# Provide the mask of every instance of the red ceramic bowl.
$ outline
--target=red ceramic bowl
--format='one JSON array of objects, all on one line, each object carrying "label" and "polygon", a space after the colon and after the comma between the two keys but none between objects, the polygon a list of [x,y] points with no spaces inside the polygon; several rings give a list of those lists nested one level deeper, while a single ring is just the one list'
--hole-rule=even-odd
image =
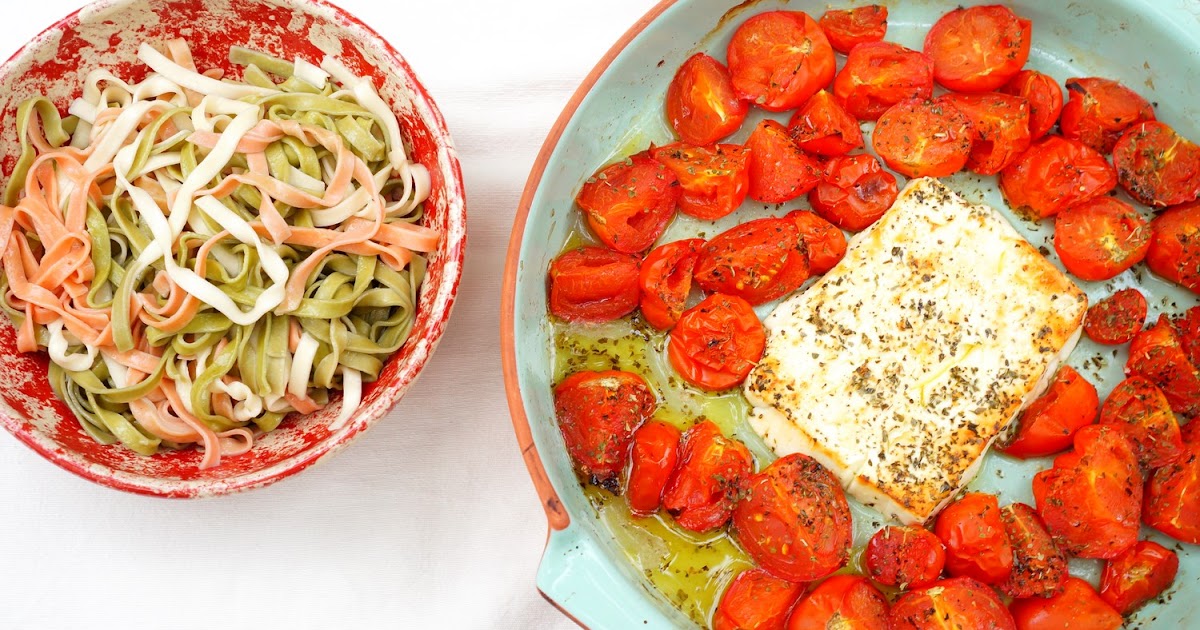
[{"label": "red ceramic bowl", "polygon": [[19,150],[14,122],[17,105],[30,96],[47,94],[62,111],[79,95],[84,77],[92,68],[105,67],[124,79],[141,79],[147,71],[135,59],[141,41],[160,42],[179,36],[187,37],[198,66],[231,69],[226,56],[231,45],[243,45],[289,59],[298,55],[317,63],[328,52],[361,76],[369,76],[399,118],[413,158],[428,168],[433,183],[423,222],[444,234],[438,249],[430,258],[429,272],[421,292],[415,326],[410,340],[387,364],[378,381],[366,388],[362,405],[347,424],[334,433],[327,429],[335,409],[287,419],[277,430],[260,437],[249,454],[224,459],[218,468],[199,470],[200,453],[194,449],[142,457],[118,445],[102,446],[85,434],[67,407],[55,397],[47,381],[47,356],[16,352],[14,330],[6,318],[0,318],[0,423],[17,438],[54,463],[85,478],[110,487],[143,494],[184,498],[216,495],[262,486],[301,471],[338,450],[388,412],[400,399],[425,364],[443,332],[459,285],[464,252],[466,219],[462,178],[456,153],[439,110],[401,56],[381,36],[342,10],[321,0],[101,0],[59,21],[31,41],[0,68],[0,164],[6,177],[12,172]]}]

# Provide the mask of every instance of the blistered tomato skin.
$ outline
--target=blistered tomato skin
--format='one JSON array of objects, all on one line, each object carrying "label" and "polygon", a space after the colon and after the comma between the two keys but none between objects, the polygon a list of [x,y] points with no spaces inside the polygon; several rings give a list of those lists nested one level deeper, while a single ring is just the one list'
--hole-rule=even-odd
[{"label": "blistered tomato skin", "polygon": [[889,616],[889,630],[948,630],[952,629],[993,630],[1017,630],[1011,615],[995,592],[989,587],[969,577],[956,577],[939,581],[924,587],[911,590],[903,594],[893,603]]},{"label": "blistered tomato skin", "polygon": [[882,584],[904,588],[925,586],[940,578],[945,562],[945,550],[940,538],[923,528],[914,526],[888,526],[878,531],[869,541],[865,554],[866,573],[874,580]]},{"label": "blistered tomato skin", "polygon": [[868,5],[849,9],[830,9],[820,18],[819,23],[834,49],[844,54],[851,52],[853,48],[862,43],[882,41],[887,33],[888,10],[886,6],[878,5]]},{"label": "blistered tomato skin", "polygon": [[965,93],[988,92],[1002,87],[1020,71],[1028,58],[1031,44],[1031,21],[1016,16],[1009,8],[997,4],[956,9],[943,16],[931,28],[925,40],[924,51],[933,60],[935,81],[950,90]]},{"label": "blistered tomato skin", "polygon": [[712,625],[713,630],[782,630],[792,608],[805,589],[803,584],[789,582],[775,577],[761,569],[755,568],[740,573],[725,590],[714,614]]},{"label": "blistered tomato skin", "polygon": [[1065,365],[1059,369],[1047,391],[1027,407],[1017,419],[1018,425],[1015,437],[1000,449],[1005,454],[1023,459],[1056,454],[1070,447],[1075,433],[1081,428],[1095,422],[1100,409],[1100,401],[1095,387],[1070,366]]},{"label": "blistered tomato skin", "polygon": [[567,377],[554,388],[554,397],[557,420],[568,451],[579,473],[594,483],[614,492],[619,492],[619,477],[628,460],[630,443],[634,430],[653,414],[657,403],[655,396],[643,379],[635,374],[619,371],[578,372]]},{"label": "blistered tomato skin", "polygon": [[659,330],[667,330],[674,326],[685,309],[687,298],[692,286],[694,269],[700,249],[704,244],[704,239],[685,239],[664,244],[652,250],[642,261],[639,273],[640,305],[642,319]]},{"label": "blistered tomato skin", "polygon": [[1125,553],[1106,562],[1101,576],[1100,597],[1123,615],[1128,615],[1146,603],[1158,597],[1174,582],[1179,570],[1179,560],[1175,552],[1153,541],[1143,540]]},{"label": "blistered tomato skin", "polygon": [[1102,154],[1111,153],[1122,133],[1137,123],[1155,119],[1154,109],[1148,101],[1119,82],[1110,79],[1094,77],[1068,79],[1066,83],[1068,98],[1060,117],[1060,128],[1063,136],[1080,141]]},{"label": "blistered tomato skin", "polygon": [[887,630],[888,600],[868,579],[856,575],[836,574],[823,581],[796,604],[788,620],[787,630],[820,630],[836,628],[844,628],[848,630]]},{"label": "blistered tomato skin", "polygon": [[932,97],[934,84],[931,60],[924,54],[890,42],[863,43],[851,51],[845,65],[835,78],[833,92],[836,102],[851,115],[860,120],[877,120],[892,106],[910,99],[926,100]]},{"label": "blistered tomato skin", "polygon": [[659,421],[647,421],[634,432],[630,454],[631,465],[625,495],[631,511],[637,516],[647,516],[658,511],[664,489],[678,462],[678,448],[682,433],[672,425]]},{"label": "blistered tomato skin", "polygon": [[1027,100],[1030,110],[1030,130],[1032,140],[1036,140],[1046,135],[1057,124],[1064,102],[1062,89],[1054,78],[1034,70],[1022,70],[1005,85],[998,90],[1002,93],[1022,97]]},{"label": "blistered tomato skin", "polygon": [[750,17],[736,29],[727,48],[727,59],[734,86],[741,98],[769,111],[778,112],[797,108],[833,79],[836,63],[834,51],[820,26],[807,14],[797,11],[770,11]]},{"label": "blistered tomato skin", "polygon": [[690,428],[682,438],[678,463],[663,493],[662,506],[672,515],[679,526],[690,531],[705,532],[722,527],[728,522],[737,499],[744,491],[745,484],[753,470],[753,457],[741,441],[723,435],[719,427],[706,419]]},{"label": "blistered tomato skin", "polygon": [[1051,217],[1075,205],[1108,193],[1117,186],[1117,174],[1103,155],[1081,142],[1050,134],[1037,142],[999,173],[999,185],[1008,204],[1015,210],[1035,220]]},{"label": "blistered tomato skin", "polygon": [[1058,630],[1070,628],[1086,628],[1090,630],[1115,630],[1123,626],[1124,621],[1120,614],[1103,600],[1089,584],[1078,577],[1067,577],[1062,591],[1048,598],[1036,597],[1014,600],[1009,608],[1019,630]]},{"label": "blistered tomato skin", "polygon": [[805,582],[825,577],[843,566],[848,560],[852,536],[852,523],[849,507],[840,485],[831,473],[811,458],[799,453],[780,458],[750,479],[745,497],[738,503],[733,515],[734,531],[740,544],[757,563],[773,575],[787,580]]},{"label": "blistered tomato skin", "polygon": [[668,120],[681,140],[694,145],[707,145],[721,140],[738,130],[745,119],[749,108],[745,101],[741,100],[734,89],[728,69],[714,58],[703,53],[696,53],[682,64],[668,88],[665,105]]},{"label": "blistered tomato skin", "polygon": [[1092,305],[1088,310],[1084,326],[1085,331],[1091,340],[1107,345],[1120,345],[1130,342],[1144,326],[1148,311],[1148,304],[1146,298],[1137,288],[1128,288],[1120,290]]},{"label": "blistered tomato skin", "polygon": [[585,182],[577,198],[577,203],[584,213],[591,229],[605,246],[621,253],[634,254],[649,249],[664,231],[674,216],[680,196],[680,190],[676,176],[662,164],[651,158],[648,152],[642,152],[599,170]]},{"label": "blistered tomato skin", "polygon": [[1200,293],[1200,201],[1169,208],[1151,221],[1152,238],[1146,257],[1147,265],[1154,273],[1195,293]]},{"label": "blistered tomato skin", "polygon": [[580,323],[600,323],[624,317],[638,307],[638,261],[635,257],[599,247],[584,247],[564,253],[552,262],[549,272],[549,310],[555,316],[566,321]]},{"label": "blistered tomato skin", "polygon": [[938,515],[933,531],[946,547],[946,572],[952,576],[965,576],[986,584],[996,584],[1008,578],[1014,565],[1012,547],[1004,527],[997,498],[993,495],[978,493],[968,493],[947,507]]},{"label": "blistered tomato skin", "polygon": [[1014,503],[1001,508],[1001,519],[1013,550],[1013,568],[1009,577],[997,585],[999,591],[1013,598],[1045,597],[1060,591],[1068,575],[1067,558],[1055,543],[1035,509],[1023,503]]}]

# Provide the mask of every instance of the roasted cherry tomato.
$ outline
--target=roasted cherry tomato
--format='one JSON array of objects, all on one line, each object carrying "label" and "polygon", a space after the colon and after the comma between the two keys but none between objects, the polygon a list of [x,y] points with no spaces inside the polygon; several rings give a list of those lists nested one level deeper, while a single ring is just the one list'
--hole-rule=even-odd
[{"label": "roasted cherry tomato", "polygon": [[663,163],[678,178],[680,193],[678,205],[680,211],[700,219],[713,220],[726,216],[738,208],[745,199],[748,189],[748,152],[743,146],[724,144],[702,147],[676,143],[667,146],[650,148],[650,152],[654,159]]},{"label": "roasted cherry tomato", "polygon": [[829,42],[836,51],[846,54],[861,43],[882,41],[886,35],[888,11],[887,6],[875,5],[867,5],[850,9],[832,9],[823,14],[819,22]]},{"label": "roasted cherry tomato", "polygon": [[790,582],[775,577],[761,569],[756,568],[741,572],[725,590],[713,616],[712,625],[713,630],[782,630],[793,606],[804,591],[804,585]]},{"label": "roasted cherry tomato", "polygon": [[1125,370],[1126,375],[1141,375],[1159,387],[1165,395],[1173,411],[1189,417],[1200,414],[1200,373],[1190,361],[1178,335],[1164,314],[1153,327],[1139,333],[1131,343]]},{"label": "roasted cherry tomato", "polygon": [[1105,298],[1090,307],[1086,316],[1084,328],[1088,336],[1094,341],[1108,345],[1119,345],[1130,342],[1144,326],[1148,310],[1148,304],[1141,292],[1133,288],[1125,288]]},{"label": "roasted cherry tomato", "polygon": [[924,54],[890,42],[876,42],[858,45],[849,55],[846,63],[835,79],[833,91],[836,101],[849,113],[860,120],[875,120],[895,104],[913,98],[924,100],[932,97],[933,85],[932,61]]},{"label": "roasted cherry tomato", "polygon": [[811,458],[801,454],[792,454],[780,458],[750,479],[745,497],[736,506],[733,516],[734,532],[745,551],[757,564],[778,577],[799,582],[819,579],[841,568],[848,560],[852,536],[851,514],[841,486],[831,473]]},{"label": "roasted cherry tomato", "polygon": [[[1154,471],[1146,487],[1143,518],[1146,524],[1182,542],[1200,546],[1200,494],[1196,490],[1200,485],[1200,433],[1189,436],[1185,442],[1184,453],[1177,462]],[[1188,427],[1199,426],[1194,419]]]},{"label": "roasted cherry tomato", "polygon": [[864,154],[833,158],[827,162],[823,179],[809,194],[808,200],[813,211],[837,227],[852,231],[861,231],[875,222],[892,206],[898,195],[897,179],[890,173],[884,170],[874,157]]},{"label": "roasted cherry tomato", "polygon": [[808,155],[793,141],[788,129],[775,120],[767,119],[760,122],[748,138],[745,146],[749,151],[748,171],[749,179],[748,193],[751,199],[766,203],[781,203],[789,201],[809,192],[820,180],[821,166],[816,159]]},{"label": "roasted cherry tomato", "polygon": [[678,465],[663,493],[662,505],[675,519],[678,525],[691,531],[702,532],[722,527],[728,522],[736,500],[753,470],[753,459],[748,449],[738,440],[724,436],[713,422],[705,420],[690,428],[682,438]]},{"label": "roasted cherry tomato", "polygon": [[587,180],[577,198],[577,203],[586,215],[590,228],[607,247],[623,253],[638,253],[650,247],[661,235],[674,215],[680,194],[676,175],[643,152],[604,168]]},{"label": "roasted cherry tomato", "polygon": [[1020,458],[1039,457],[1059,453],[1071,446],[1076,431],[1095,422],[1099,411],[1099,401],[1096,388],[1069,366],[1064,365],[1059,370],[1046,392],[1026,408],[1019,417],[1016,436],[1001,450],[1006,454]]},{"label": "roasted cherry tomato", "polygon": [[1038,512],[1061,548],[1073,555],[1086,558],[1111,558],[1125,551],[1136,542],[1142,495],[1142,477],[1133,445],[1124,432],[1110,425],[1091,425],[1076,432],[1074,451],[1056,457],[1053,468],[1036,473],[1032,484]]},{"label": "roasted cherry tomato", "polygon": [[1049,76],[1034,70],[1022,70],[997,91],[1003,93],[1024,97],[1028,103],[1030,114],[1030,131],[1032,140],[1036,140],[1047,134],[1057,123],[1063,107],[1063,92],[1056,80]]},{"label": "roasted cherry tomato", "polygon": [[714,237],[703,247],[695,269],[694,279],[699,286],[711,293],[724,293],[742,298],[753,304],[760,304],[780,298],[798,288],[809,276],[809,263],[805,243],[801,241],[795,222],[784,218],[767,217],[742,223]]},{"label": "roasted cherry tomato", "polygon": [[949,102],[967,117],[970,123],[971,149],[967,164],[967,169],[982,175],[996,174],[1020,157],[1030,146],[1029,115],[1028,105],[1024,98],[995,92],[979,94],[961,94],[949,93],[938,98],[938,102]]},{"label": "roasted cherry tomato", "polygon": [[1150,381],[1140,376],[1133,376],[1118,384],[1109,395],[1102,408],[1100,418],[1101,424],[1110,424],[1122,427],[1133,441],[1141,463],[1149,470],[1177,462],[1183,453],[1183,442],[1179,424],[1164,393]]},{"label": "roasted cherry tomato", "polygon": [[1171,324],[1178,338],[1181,345],[1193,366],[1200,365],[1200,306],[1191,307],[1182,315],[1171,319]]},{"label": "roasted cherry tomato", "polygon": [[569,453],[578,472],[595,483],[615,492],[618,490],[618,477],[625,466],[634,430],[653,414],[656,404],[656,398],[642,378],[635,374],[617,371],[595,372],[584,371],[570,375],[556,386],[554,392],[556,417]]},{"label": "roasted cherry tomato", "polygon": [[788,621],[787,630],[823,630],[835,628],[847,630],[887,630],[888,602],[881,592],[865,578],[853,575],[839,574],[827,578],[796,604]]},{"label": "roasted cherry tomato", "polygon": [[791,117],[788,128],[793,138],[801,149],[820,155],[833,157],[843,155],[864,146],[863,136],[857,122],[834,98],[830,92],[822,89]]},{"label": "roasted cherry tomato", "polygon": [[1162,594],[1174,581],[1178,573],[1179,561],[1176,553],[1153,541],[1145,540],[1139,542],[1127,552],[1106,562],[1101,578],[1099,595],[1103,600],[1124,616],[1129,614],[1146,603]]},{"label": "roasted cherry tomato", "polygon": [[1146,257],[1147,266],[1155,273],[1196,293],[1200,293],[1200,202],[1194,202],[1169,209],[1155,217],[1151,223],[1152,233],[1151,245]]},{"label": "roasted cherry tomato", "polygon": [[998,501],[994,495],[979,493],[969,493],[946,507],[938,516],[933,530],[946,547],[946,571],[953,576],[966,576],[987,584],[996,584],[1008,578],[1013,567],[1013,552],[1002,521]]},{"label": "roasted cherry tomato", "polygon": [[991,588],[969,577],[955,577],[904,593],[893,604],[891,609],[889,630],[1015,630],[1013,619],[1001,600]]},{"label": "roasted cherry tomato", "polygon": [[869,541],[865,553],[866,574],[879,583],[904,589],[924,586],[939,580],[945,563],[945,548],[938,537],[924,528],[915,526],[887,526],[876,532]]},{"label": "roasted cherry tomato", "polygon": [[674,326],[685,309],[686,301],[692,285],[693,273],[700,249],[706,242],[702,239],[685,239],[664,244],[652,250],[641,263],[639,278],[641,317],[657,329],[666,330]]},{"label": "roasted cherry tomato", "polygon": [[762,355],[765,347],[765,333],[751,305],[742,298],[717,293],[711,296],[683,314],[671,332],[668,344],[668,358],[676,371],[687,383],[708,391],[722,391],[741,384]]},{"label": "roasted cherry tomato", "polygon": [[835,54],[820,26],[806,13],[795,11],[771,11],[756,15],[743,22],[734,33],[727,49],[727,58],[734,86],[742,98],[770,111],[783,111],[797,108],[820,89],[828,85],[834,76],[835,66]]},{"label": "roasted cherry tomato", "polygon": [[1116,173],[1102,155],[1080,142],[1051,135],[1036,143],[999,174],[999,185],[1009,205],[1035,219],[1050,217],[1071,206],[1107,193],[1117,186]]},{"label": "roasted cherry tomato", "polygon": [[1178,134],[1170,126],[1154,120],[1136,124],[1127,129],[1114,146],[1113,159],[1120,185],[1135,199],[1147,205],[1163,207],[1195,201],[1200,194],[1200,147]]},{"label": "roasted cherry tomato", "polygon": [[1000,509],[1001,519],[1013,550],[1013,568],[1009,577],[996,586],[1001,592],[1013,598],[1044,597],[1059,591],[1068,575],[1066,556],[1056,545],[1040,517],[1032,507],[1021,503],[1014,503]]},{"label": "roasted cherry tomato", "polygon": [[1110,153],[1122,133],[1128,128],[1140,122],[1155,119],[1154,109],[1149,102],[1117,81],[1095,77],[1069,79],[1066,83],[1068,99],[1061,114],[1060,127],[1063,136],[1079,140],[1103,154]]},{"label": "roasted cherry tomato", "polygon": [[1055,221],[1054,248],[1068,271],[1084,280],[1099,281],[1110,279],[1143,260],[1150,246],[1151,234],[1149,222],[1129,204],[1105,195],[1073,206],[1059,213]]},{"label": "roasted cherry tomato", "polygon": [[1028,58],[1031,42],[1031,22],[1016,15],[1007,7],[995,5],[955,9],[943,16],[930,29],[924,42],[924,51],[934,62],[934,79],[947,89],[960,92],[986,92],[995,90],[1006,84],[1022,69]]},{"label": "roasted cherry tomato", "polygon": [[1122,627],[1124,621],[1119,613],[1100,598],[1091,585],[1077,577],[1068,576],[1062,591],[1048,598],[1038,597],[1014,600],[1009,606],[1018,630],[1059,630],[1075,628],[1094,630],[1115,630]]},{"label": "roasted cherry tomato", "polygon": [[912,99],[897,104],[887,110],[879,119],[872,137],[873,148],[890,168],[909,178],[948,176],[959,171],[967,164],[972,148],[972,132],[968,118],[953,105],[945,102]]},{"label": "roasted cherry tomato", "polygon": [[674,471],[678,461],[678,447],[681,436],[680,430],[669,424],[659,421],[647,421],[634,432],[630,452],[631,466],[626,488],[626,498],[633,514],[643,516],[656,512],[659,508],[664,489]]},{"label": "roasted cherry tomato", "polygon": [[584,247],[562,254],[552,262],[549,273],[549,309],[552,314],[564,320],[575,322],[602,322],[620,318],[636,309],[638,301],[638,261],[635,257],[599,247]]},{"label": "roasted cherry tomato", "polygon": [[824,274],[835,266],[843,257],[847,249],[847,242],[841,230],[815,213],[797,209],[785,216],[796,224],[800,237],[806,247],[809,261],[810,273],[814,275]]},{"label": "roasted cherry tomato", "polygon": [[681,140],[692,145],[709,145],[730,135],[740,127],[748,112],[748,105],[739,98],[733,86],[728,69],[716,59],[703,53],[696,53],[682,64],[668,87],[665,103],[667,119]]}]

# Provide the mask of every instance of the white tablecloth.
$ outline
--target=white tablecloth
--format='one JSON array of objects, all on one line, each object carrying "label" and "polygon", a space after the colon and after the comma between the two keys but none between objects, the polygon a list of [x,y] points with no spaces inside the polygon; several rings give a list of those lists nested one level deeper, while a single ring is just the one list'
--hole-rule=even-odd
[{"label": "white tablecloth", "polygon": [[[545,537],[545,523],[512,434],[500,374],[498,311],[503,260],[516,204],[535,155],[557,115],[583,77],[621,33],[654,4],[652,0],[610,0],[602,2],[456,0],[418,1],[336,0],[390,40],[402,52],[440,106],[460,150],[467,186],[470,223],[468,257],[459,299],[445,338],[423,375],[388,418],[331,461],[268,488],[212,500],[180,502],[139,497],[102,488],[55,467],[0,431],[0,628],[419,628],[568,628],[575,627],[537,594],[533,581]],[[2,59],[42,29],[78,6],[79,0],[42,0],[6,5]]]}]

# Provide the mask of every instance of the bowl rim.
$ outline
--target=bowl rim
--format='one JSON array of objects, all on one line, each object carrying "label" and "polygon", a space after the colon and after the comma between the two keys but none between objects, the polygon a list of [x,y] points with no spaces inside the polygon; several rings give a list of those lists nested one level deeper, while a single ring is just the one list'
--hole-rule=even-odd
[{"label": "bowl rim", "polygon": [[[407,81],[405,87],[411,90],[413,102],[423,108],[430,125],[429,134],[449,170],[445,175],[448,204],[458,219],[442,237],[446,243],[444,273],[437,292],[432,298],[431,324],[424,351],[412,355],[407,372],[374,403],[356,411],[356,419],[339,433],[333,434],[295,454],[265,467],[227,479],[170,479],[125,472],[104,465],[85,462],[45,439],[25,421],[0,411],[0,424],[17,439],[50,462],[78,476],[108,488],[145,496],[179,499],[204,498],[237,493],[266,486],[296,474],[342,450],[390,411],[400,400],[425,367],[442,337],[454,306],[461,281],[466,245],[466,201],[465,186],[458,154],[440,109],[405,59],[391,43],[373,28],[353,14],[328,0],[252,0],[276,5],[315,8],[330,14],[374,40],[388,64],[387,71],[396,73]],[[30,47],[72,24],[80,24],[81,13],[117,8],[145,0],[94,0],[50,24],[14,52],[0,67],[2,73],[24,56]]]},{"label": "bowl rim", "polygon": [[[571,519],[550,479],[533,438],[531,425],[524,404],[516,356],[516,292],[521,250],[530,211],[550,160],[559,145],[562,136],[584,100],[591,92],[601,77],[628,45],[679,0],[660,0],[621,35],[589,72],[572,95],[547,135],[532,166],[517,207],[507,251],[502,285],[500,329],[503,380],[511,419],[521,453],[547,519],[547,544],[554,533],[565,530],[571,525]],[[580,625],[585,625],[558,601],[539,587],[539,592],[563,614]]]}]

